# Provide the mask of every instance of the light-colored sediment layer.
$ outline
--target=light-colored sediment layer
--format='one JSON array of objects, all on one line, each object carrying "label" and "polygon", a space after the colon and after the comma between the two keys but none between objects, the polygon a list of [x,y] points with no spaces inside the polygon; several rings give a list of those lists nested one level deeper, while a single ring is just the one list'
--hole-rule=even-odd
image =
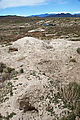
[{"label": "light-colored sediment layer", "polygon": [[[76,82],[80,83],[80,56],[76,51],[79,46],[80,48],[80,43],[79,41],[73,42],[75,41],[69,41],[66,39],[53,39],[48,42],[37,39],[30,37],[25,37],[23,38],[18,40],[12,43],[12,44],[13,45],[4,47],[0,46],[0,62],[6,63],[7,65],[12,67],[19,71],[21,67],[20,67],[21,65],[25,73],[17,75],[18,80],[16,80],[12,79],[11,81],[13,84],[17,89],[13,91],[13,96],[10,97],[8,94],[9,100],[4,102],[0,104],[0,113],[4,116],[8,115],[6,114],[8,113],[15,112],[16,114],[11,120],[21,120],[53,120],[51,116],[46,112],[45,107],[48,102],[48,98],[45,102],[43,98],[43,100],[39,101],[38,97],[39,98],[46,95],[47,92],[44,86],[48,86],[48,80],[49,78],[57,82],[59,82],[62,84],[66,84],[72,81],[76,81]],[[29,99],[35,106],[39,111],[38,113],[36,112],[29,111],[25,113],[19,110],[19,106],[18,99],[25,95],[29,96],[27,97],[33,97]],[[13,47],[18,48],[18,51],[12,52],[8,52],[9,48],[9,47]],[[55,112],[60,114],[61,110],[62,109],[55,108]],[[70,62],[71,57],[75,59],[76,61],[76,63]],[[36,75],[33,75],[33,73],[34,70]],[[54,92],[56,91],[54,87]],[[32,76],[31,74],[32,72]]]}]

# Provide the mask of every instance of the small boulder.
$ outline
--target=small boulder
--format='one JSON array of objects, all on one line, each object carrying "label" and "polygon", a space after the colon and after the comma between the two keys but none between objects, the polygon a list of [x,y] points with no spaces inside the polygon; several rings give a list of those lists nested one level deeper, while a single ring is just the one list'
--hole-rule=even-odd
[{"label": "small boulder", "polygon": [[7,73],[3,72],[2,75],[2,82],[4,82],[6,80],[10,80],[10,77],[9,73]]},{"label": "small boulder", "polygon": [[34,107],[34,106],[30,104],[29,99],[28,97],[24,97],[23,99],[19,100],[19,109],[25,111],[23,112],[29,111],[33,111],[33,110],[37,112],[39,111]]},{"label": "small boulder", "polygon": [[9,47],[9,52],[11,52],[18,51],[18,48],[15,48]]}]

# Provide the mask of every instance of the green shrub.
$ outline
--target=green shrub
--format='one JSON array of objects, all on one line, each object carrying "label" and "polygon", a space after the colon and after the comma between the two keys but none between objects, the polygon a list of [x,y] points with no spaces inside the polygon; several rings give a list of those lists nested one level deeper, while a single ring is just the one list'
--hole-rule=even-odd
[{"label": "green shrub", "polygon": [[8,117],[5,117],[0,114],[0,120],[9,120],[15,115],[17,114],[13,112],[8,115],[6,116]]},{"label": "green shrub", "polygon": [[4,100],[4,102],[10,98],[8,97],[7,96]]},{"label": "green shrub", "polygon": [[3,69],[6,68],[6,65],[1,62],[0,65],[0,72],[3,72]]},{"label": "green shrub", "polygon": [[74,58],[69,61],[71,62],[76,62],[76,60]]},{"label": "green shrub", "polygon": [[0,71],[2,74],[3,70],[3,69],[4,68],[0,67]]},{"label": "green shrub", "polygon": [[12,83],[10,82],[8,82],[8,86],[12,86]]},{"label": "green shrub", "polygon": [[2,68],[6,68],[6,65],[4,63],[0,63],[0,65]]},{"label": "green shrub", "polygon": [[0,113],[0,120],[2,120],[3,117]]},{"label": "green shrub", "polygon": [[5,116],[6,120],[10,120],[10,118],[11,118],[15,115],[17,114],[13,112],[11,113],[6,117]]},{"label": "green shrub", "polygon": [[33,71],[29,74],[35,76],[36,76],[36,71]]},{"label": "green shrub", "polygon": [[20,70],[20,73],[24,73],[24,71],[22,67]]},{"label": "green shrub", "polygon": [[44,32],[43,34],[42,32],[42,37],[46,37]]},{"label": "green shrub", "polygon": [[74,113],[71,113],[69,116],[65,117],[65,116],[60,119],[62,120],[75,120],[76,117]]},{"label": "green shrub", "polygon": [[70,114],[67,118],[67,120],[75,120],[75,118],[76,118],[74,113]]},{"label": "green shrub", "polygon": [[77,53],[79,53],[80,55],[80,48],[77,48]]},{"label": "green shrub", "polygon": [[7,68],[8,73],[10,73],[16,69],[8,67]]},{"label": "green shrub", "polygon": [[11,89],[10,94],[10,96],[13,96],[13,93]]},{"label": "green shrub", "polygon": [[66,117],[62,117],[61,120],[68,120]]}]

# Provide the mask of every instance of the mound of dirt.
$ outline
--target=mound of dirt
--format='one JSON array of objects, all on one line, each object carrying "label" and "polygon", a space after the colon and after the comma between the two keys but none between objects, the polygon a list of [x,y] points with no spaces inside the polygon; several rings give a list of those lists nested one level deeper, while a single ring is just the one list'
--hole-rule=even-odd
[{"label": "mound of dirt", "polygon": [[[80,42],[78,41],[70,41],[67,39],[53,39],[49,41],[36,39],[31,37],[25,37],[23,38],[18,40],[12,43],[12,45],[2,47],[1,45],[0,48],[0,62],[4,62],[7,66],[11,66],[11,68],[15,68],[18,72],[19,73],[17,76],[11,77],[13,73],[12,69],[8,68],[9,74],[11,79],[6,81],[5,85],[9,88],[7,93],[0,96],[4,99],[1,99],[0,104],[0,115],[3,116],[8,117],[6,116],[12,115],[12,116],[11,120],[54,120],[62,120],[60,119],[64,116],[72,115],[70,114],[75,111],[70,108],[70,106],[66,106],[64,99],[62,95],[60,92],[64,86],[68,85],[71,81],[75,83],[80,84],[80,56],[77,52],[77,48],[79,48],[80,46]],[[2,71],[7,71],[2,68],[0,70],[1,71],[0,78],[1,80]],[[75,59],[76,62],[73,62],[72,59]],[[9,48],[12,48],[10,53]],[[22,68],[23,72],[21,74],[21,70]],[[13,116],[12,113],[16,113]],[[17,48],[18,49],[13,49],[13,48]],[[72,92],[69,93],[72,94]]]}]

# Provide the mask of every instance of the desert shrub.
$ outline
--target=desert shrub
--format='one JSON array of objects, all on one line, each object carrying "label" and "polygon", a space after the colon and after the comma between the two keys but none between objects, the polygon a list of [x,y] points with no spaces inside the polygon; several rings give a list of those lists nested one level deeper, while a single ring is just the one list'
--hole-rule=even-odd
[{"label": "desert shrub", "polygon": [[10,118],[11,118],[15,115],[17,114],[13,112],[11,113],[6,117],[5,118],[6,120],[10,120]]},{"label": "desert shrub", "polygon": [[0,113],[0,120],[2,120],[3,117]]},{"label": "desert shrub", "polygon": [[75,114],[78,116],[79,116],[80,119],[80,98],[79,101],[76,102]]},{"label": "desert shrub", "polygon": [[7,68],[8,73],[10,73],[16,69],[8,67]]},{"label": "desert shrub", "polygon": [[68,120],[65,116],[60,119],[62,120]]},{"label": "desert shrub", "polygon": [[4,68],[0,67],[0,71],[2,74],[3,70],[3,69]]},{"label": "desert shrub", "polygon": [[22,67],[20,70],[20,73],[24,73],[24,71]]},{"label": "desert shrub", "polygon": [[13,91],[11,89],[10,94],[10,96],[13,96]]},{"label": "desert shrub", "polygon": [[72,104],[73,104],[73,100],[76,102],[80,97],[80,86],[75,82],[70,82],[72,83],[68,83],[70,84],[66,86],[63,91],[63,95],[66,101]]},{"label": "desert shrub", "polygon": [[17,114],[13,112],[8,115],[6,116],[8,117],[2,116],[0,113],[0,120],[9,120],[15,115]]},{"label": "desert shrub", "polygon": [[69,61],[71,62],[76,62],[76,60],[74,58]]},{"label": "desert shrub", "polygon": [[74,113],[70,114],[67,118],[67,120],[75,120],[76,117]]},{"label": "desert shrub", "polygon": [[0,65],[0,82],[4,82],[5,80],[9,80],[13,77],[15,77],[18,73],[18,72],[14,70],[16,69],[9,67],[7,67],[6,64],[5,64],[1,62]]},{"label": "desert shrub", "polygon": [[42,32],[42,37],[46,37],[44,32],[43,34]]},{"label": "desert shrub", "polygon": [[35,76],[36,76],[36,71],[33,71],[29,74]]},{"label": "desert shrub", "polygon": [[6,68],[6,65],[5,64],[1,62],[0,65],[2,68]]},{"label": "desert shrub", "polygon": [[3,100],[5,101],[9,99],[9,97],[7,97]]},{"label": "desert shrub", "polygon": [[60,119],[62,120],[75,120],[76,117],[74,113],[71,113],[69,116],[65,117],[65,116]]},{"label": "desert shrub", "polygon": [[77,48],[77,53],[79,53],[80,55],[80,48]]},{"label": "desert shrub", "polygon": [[10,82],[8,82],[8,86],[12,86],[12,83]]},{"label": "desert shrub", "polygon": [[3,72],[3,69],[6,68],[6,65],[1,62],[0,65],[0,72]]},{"label": "desert shrub", "polygon": [[[67,107],[72,110],[75,115],[80,116],[80,106],[79,108],[80,104],[80,84],[79,86],[76,82],[72,82],[70,83],[66,86],[62,89],[64,90],[60,90],[63,92],[61,93],[63,97],[63,101],[66,106]],[[69,120],[69,119],[68,118],[68,120]],[[71,120],[71,119],[70,118],[70,120]],[[73,118],[73,120],[74,120],[74,119]]]},{"label": "desert shrub", "polygon": [[11,82],[8,82],[8,86],[10,87],[10,96],[13,96],[12,86],[13,88],[13,86]]}]

